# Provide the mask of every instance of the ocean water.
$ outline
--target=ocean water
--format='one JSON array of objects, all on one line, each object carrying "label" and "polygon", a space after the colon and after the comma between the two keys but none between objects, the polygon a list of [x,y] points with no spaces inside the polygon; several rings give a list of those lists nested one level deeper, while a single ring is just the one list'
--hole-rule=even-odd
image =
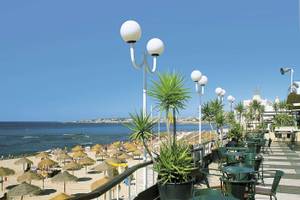
[{"label": "ocean water", "polygon": [[[107,144],[119,140],[128,140],[129,138],[130,130],[122,124],[100,124],[78,123],[69,123],[47,122],[0,122],[0,156],[17,155],[34,153],[34,152],[51,149],[57,147],[63,148],[66,147],[71,147],[78,144],[86,146],[92,145],[97,143],[102,144]],[[178,124],[177,131],[194,131],[198,130],[198,124]],[[161,132],[165,131],[165,125],[161,123]],[[203,125],[203,130],[208,130],[209,126]],[[157,128],[153,131],[156,132]]]}]

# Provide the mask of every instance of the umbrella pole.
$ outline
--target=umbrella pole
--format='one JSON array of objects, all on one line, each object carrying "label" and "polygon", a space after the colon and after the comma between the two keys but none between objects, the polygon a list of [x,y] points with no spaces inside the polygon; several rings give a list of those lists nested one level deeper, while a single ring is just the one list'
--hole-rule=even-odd
[{"label": "umbrella pole", "polygon": [[66,193],[66,182],[64,182],[64,193]]},{"label": "umbrella pole", "polygon": [[3,185],[4,181],[3,177],[1,175],[1,191],[5,190],[4,189]]},{"label": "umbrella pole", "polygon": [[42,180],[42,187],[44,190],[44,177]]}]

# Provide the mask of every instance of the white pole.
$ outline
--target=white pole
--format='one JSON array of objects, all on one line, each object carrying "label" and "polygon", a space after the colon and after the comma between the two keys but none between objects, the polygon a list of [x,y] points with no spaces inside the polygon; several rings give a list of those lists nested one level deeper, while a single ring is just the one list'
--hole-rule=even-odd
[{"label": "white pole", "polygon": [[291,80],[290,89],[290,93],[294,92],[293,91],[293,77],[294,71],[295,70],[291,69]]},{"label": "white pole", "polygon": [[[147,113],[147,70],[145,65],[144,64],[143,73],[143,116],[146,117]],[[147,176],[147,167],[144,167],[144,188],[146,191],[147,187],[147,181],[148,183]],[[147,153],[145,147],[144,149],[144,157],[143,159],[145,163],[147,160]]]},{"label": "white pole", "polygon": [[201,139],[202,131],[202,98],[203,86],[201,86],[201,92],[199,94],[199,144],[203,143],[202,142],[202,137]]}]

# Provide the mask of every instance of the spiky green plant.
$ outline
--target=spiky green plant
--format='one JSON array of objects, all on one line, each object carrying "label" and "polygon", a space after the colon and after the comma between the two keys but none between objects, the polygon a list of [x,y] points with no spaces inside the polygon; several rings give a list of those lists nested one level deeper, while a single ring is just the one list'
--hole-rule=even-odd
[{"label": "spiky green plant", "polygon": [[176,132],[176,113],[178,113],[180,109],[184,109],[189,98],[190,98],[189,94],[188,89],[184,87],[184,77],[177,73],[164,73],[158,75],[158,80],[152,82],[152,86],[148,93],[151,97],[153,97],[156,102],[158,107],[162,110],[165,111],[167,131],[170,135],[169,124],[169,119],[168,119],[170,110],[173,110],[173,120],[174,133],[173,131],[174,140],[175,142]]},{"label": "spiky green plant", "polygon": [[129,124],[125,124],[132,132],[130,136],[130,139],[133,140],[138,140],[142,142],[147,152],[150,156],[152,161],[153,161],[153,157],[152,154],[147,145],[147,141],[152,137],[152,129],[154,128],[155,124],[155,120],[152,120],[149,114],[145,116],[141,111],[140,113],[130,114],[130,116],[132,120]]},{"label": "spiky green plant", "polygon": [[177,141],[175,146],[173,145],[171,140],[167,140],[160,145],[160,154],[157,158],[154,164],[154,169],[158,174],[158,182],[162,184],[171,183],[184,183],[189,181],[190,179],[189,175],[194,168],[193,161],[189,145],[181,141]]},{"label": "spiky green plant", "polygon": [[235,107],[235,109],[239,117],[239,123],[241,124],[243,113],[244,115],[245,109],[245,108],[242,102],[239,102]]}]

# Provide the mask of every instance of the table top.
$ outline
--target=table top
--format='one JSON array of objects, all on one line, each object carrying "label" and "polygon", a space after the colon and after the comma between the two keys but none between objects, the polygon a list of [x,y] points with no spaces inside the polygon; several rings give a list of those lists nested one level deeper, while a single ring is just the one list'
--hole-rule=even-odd
[{"label": "table top", "polygon": [[226,152],[225,155],[232,156],[241,156],[245,155],[245,152]]},{"label": "table top", "polygon": [[230,174],[234,174],[247,173],[251,173],[255,172],[253,168],[251,168],[243,166],[225,166],[227,167],[223,167],[222,170],[222,171],[227,173]]},{"label": "table top", "polygon": [[222,190],[216,189],[211,189],[207,188],[209,189],[204,189],[196,190],[195,193],[195,198],[194,196],[193,200],[239,200],[230,195],[225,195],[220,191]]}]

